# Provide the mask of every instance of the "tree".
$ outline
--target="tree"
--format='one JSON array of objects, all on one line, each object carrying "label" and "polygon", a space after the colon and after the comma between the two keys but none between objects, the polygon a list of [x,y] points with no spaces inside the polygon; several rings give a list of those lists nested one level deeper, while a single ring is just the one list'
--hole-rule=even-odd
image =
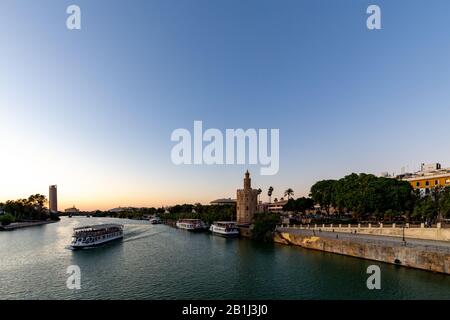
[{"label": "tree", "polygon": [[271,197],[273,193],[273,189],[274,190],[272,186],[270,186],[268,190],[269,203],[271,203]]},{"label": "tree", "polygon": [[385,218],[385,213],[390,210],[386,218],[391,219],[392,214],[399,216],[405,214],[407,217],[413,211],[416,198],[411,186],[408,182],[389,178],[382,178],[369,174],[356,174],[354,173],[338,180],[325,180],[317,182],[311,189],[310,194],[314,201],[329,213],[329,208],[332,206],[340,212],[350,212],[358,219],[365,217]]},{"label": "tree", "polygon": [[292,212],[298,212],[296,204],[296,201],[293,199],[289,199],[287,203],[282,207],[283,211]]},{"label": "tree", "polygon": [[25,219],[30,220],[45,220],[49,218],[45,205],[47,201],[46,197],[44,195],[37,194],[31,195],[28,199],[8,200],[3,206],[3,210],[8,213],[12,215],[17,220],[21,220]]},{"label": "tree", "polygon": [[310,198],[309,198],[302,197],[295,200],[293,199],[289,199],[287,203],[283,206],[283,211],[288,211],[298,213],[298,212],[302,213],[306,213],[307,210],[310,210],[314,208],[314,201]]},{"label": "tree", "polygon": [[10,214],[2,214],[4,215],[0,215],[0,224],[3,225],[8,225],[13,222],[15,221],[15,217]]},{"label": "tree", "polygon": [[330,207],[334,205],[335,199],[335,195],[336,197],[335,190],[336,180],[323,180],[316,183],[311,187],[310,196],[314,202],[320,205],[321,209],[325,209],[325,210],[329,215]]},{"label": "tree", "polygon": [[259,204],[259,199],[261,192],[262,194],[262,190],[260,187],[258,190],[258,202]]},{"label": "tree", "polygon": [[312,210],[314,207],[314,201],[310,198],[301,197],[301,198],[296,199],[295,203],[297,211],[302,213],[306,213],[307,210]]},{"label": "tree", "polygon": [[442,218],[450,218],[450,187],[447,187],[443,189],[440,199],[439,204],[439,206],[440,214]]},{"label": "tree", "polygon": [[293,189],[289,188],[284,192],[284,196],[287,196],[288,197],[288,201],[292,195],[293,197],[294,192]]},{"label": "tree", "polygon": [[413,217],[417,219],[419,219],[423,221],[426,220],[428,221],[433,219],[437,214],[437,208],[435,203],[431,197],[427,196],[422,198],[417,202],[413,212]]},{"label": "tree", "polygon": [[275,231],[276,225],[280,222],[280,218],[277,214],[269,213],[271,214],[261,213],[255,213],[254,220],[252,232],[252,238],[256,240],[269,240],[273,231]]}]

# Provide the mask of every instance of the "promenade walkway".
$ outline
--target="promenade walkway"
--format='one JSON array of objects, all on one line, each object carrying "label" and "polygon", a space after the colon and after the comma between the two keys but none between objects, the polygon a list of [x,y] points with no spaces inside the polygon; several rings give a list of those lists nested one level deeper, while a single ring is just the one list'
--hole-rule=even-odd
[{"label": "promenade walkway", "polygon": [[402,238],[382,235],[372,235],[356,233],[336,232],[315,230],[311,229],[300,229],[285,227],[277,227],[277,231],[282,232],[307,236],[315,236],[332,239],[348,240],[349,241],[362,242],[395,246],[418,247],[423,247],[427,250],[430,250],[450,253],[450,241],[440,241],[406,238],[404,243]]}]

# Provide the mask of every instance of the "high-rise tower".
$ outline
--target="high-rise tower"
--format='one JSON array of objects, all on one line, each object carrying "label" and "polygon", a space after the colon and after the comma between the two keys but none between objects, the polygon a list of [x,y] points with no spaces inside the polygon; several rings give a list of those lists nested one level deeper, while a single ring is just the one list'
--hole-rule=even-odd
[{"label": "high-rise tower", "polygon": [[49,186],[49,208],[50,212],[58,213],[57,196],[57,187],[56,185],[53,185]]}]

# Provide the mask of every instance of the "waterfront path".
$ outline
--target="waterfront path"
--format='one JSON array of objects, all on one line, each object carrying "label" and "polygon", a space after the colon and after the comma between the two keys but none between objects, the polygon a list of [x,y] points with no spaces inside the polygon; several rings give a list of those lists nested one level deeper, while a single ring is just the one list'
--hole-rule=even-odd
[{"label": "waterfront path", "polygon": [[0,231],[10,231],[12,230],[24,228],[36,226],[48,224],[53,223],[58,221],[31,221],[29,222],[15,222],[4,226],[0,225]]},{"label": "waterfront path", "polygon": [[427,250],[430,250],[450,253],[450,241],[440,241],[406,238],[405,244],[402,239],[403,238],[380,235],[369,235],[365,234],[337,232],[313,230],[314,229],[299,229],[282,227],[278,227],[276,230],[280,232],[295,234],[306,236],[316,236],[324,238],[344,240],[369,243],[397,246],[416,247],[423,247]]}]

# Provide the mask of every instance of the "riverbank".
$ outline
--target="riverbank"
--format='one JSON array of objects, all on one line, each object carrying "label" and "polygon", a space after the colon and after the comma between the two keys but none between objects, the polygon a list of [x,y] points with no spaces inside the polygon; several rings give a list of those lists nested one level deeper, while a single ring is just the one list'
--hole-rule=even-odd
[{"label": "riverbank", "polygon": [[300,246],[304,248],[334,253],[371,260],[379,261],[387,263],[446,274],[450,274],[450,242],[444,241],[436,241],[417,239],[408,239],[405,243],[401,238],[395,237],[379,236],[360,234],[348,234],[314,230],[282,228],[280,226],[276,231],[273,239],[275,243]]},{"label": "riverbank", "polygon": [[20,222],[15,222],[8,225],[3,225],[5,226],[0,225],[0,231],[10,231],[18,229],[31,227],[43,225],[57,222],[59,221],[55,221],[51,220],[53,221],[40,221]]}]

